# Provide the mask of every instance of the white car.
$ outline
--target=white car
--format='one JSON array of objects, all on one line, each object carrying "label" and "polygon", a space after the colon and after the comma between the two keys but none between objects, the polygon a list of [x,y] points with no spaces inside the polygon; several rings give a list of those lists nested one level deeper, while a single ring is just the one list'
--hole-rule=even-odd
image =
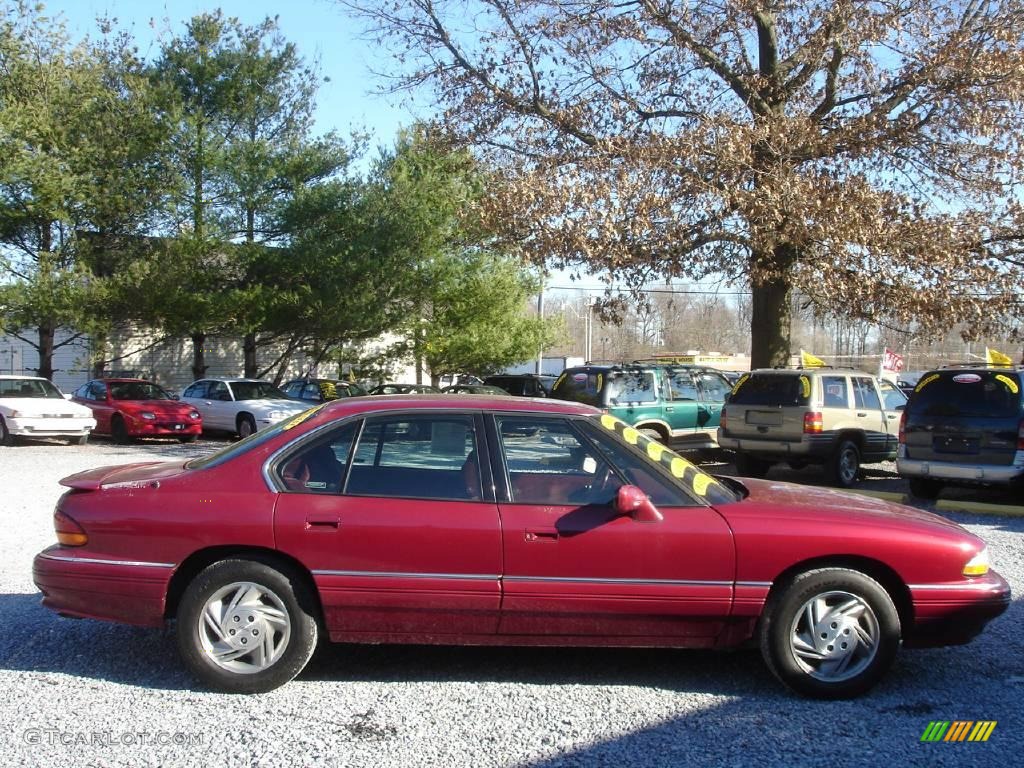
[{"label": "white car", "polygon": [[0,375],[0,445],[12,446],[15,437],[55,437],[66,438],[76,444],[85,444],[91,431],[97,425],[90,409],[81,405],[68,401],[58,388],[45,378],[14,375]]},{"label": "white car", "polygon": [[204,431],[224,431],[236,433],[243,438],[280,421],[303,412],[311,406],[307,403],[290,398],[268,381],[239,378],[209,378],[196,381],[185,389],[180,399],[202,413]]}]

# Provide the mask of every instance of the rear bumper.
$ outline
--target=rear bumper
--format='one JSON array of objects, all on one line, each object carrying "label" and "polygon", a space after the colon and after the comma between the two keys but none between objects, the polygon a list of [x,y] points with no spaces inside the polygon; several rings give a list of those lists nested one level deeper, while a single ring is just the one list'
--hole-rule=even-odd
[{"label": "rear bumper", "polygon": [[781,460],[796,458],[812,461],[816,460],[823,461],[832,455],[835,449],[835,438],[830,435],[806,435],[799,440],[787,441],[730,436],[718,429],[718,444],[722,448],[756,456]]},{"label": "rear bumper", "polygon": [[1011,601],[1011,591],[1007,582],[995,571],[991,571],[986,576],[949,584],[909,585],[915,616],[914,627],[904,635],[904,644],[908,647],[930,647],[965,644],[982,631],[986,624],[1006,611]]},{"label": "rear bumper", "polygon": [[903,457],[897,457],[897,471],[900,476],[911,478],[926,478],[954,482],[1002,485],[1011,485],[1015,483],[1024,483],[1024,452],[1018,451],[1013,464],[1005,465],[990,465],[955,462],[916,460]]},{"label": "rear bumper", "polygon": [[33,580],[43,595],[43,606],[63,616],[105,620],[141,626],[157,627],[162,625],[168,584],[174,569],[174,563],[145,563],[112,559],[103,559],[79,554],[74,550],[55,545],[39,553],[33,561]]}]

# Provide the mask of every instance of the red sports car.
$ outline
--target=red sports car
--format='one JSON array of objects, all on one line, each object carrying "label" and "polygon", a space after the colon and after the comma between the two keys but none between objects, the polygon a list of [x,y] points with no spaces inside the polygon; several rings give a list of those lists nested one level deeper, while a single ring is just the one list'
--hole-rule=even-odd
[{"label": "red sports car", "polygon": [[321,633],[343,642],[728,648],[755,641],[775,675],[801,694],[831,698],[855,696],[870,688],[892,663],[900,647],[965,643],[1008,606],[1010,587],[990,566],[984,541],[944,518],[911,508],[838,491],[712,476],[608,414],[570,402],[489,396],[411,395],[380,399],[342,399],[320,406],[198,460],[99,468],[68,477],[54,517],[58,543],[35,557],[34,576],[46,606],[61,614],[157,627],[172,617],[185,664],[208,686],[236,692],[261,692],[280,686],[304,669]]},{"label": "red sports car", "polygon": [[97,423],[94,434],[108,434],[117,442],[125,442],[136,437],[174,437],[183,442],[195,442],[202,430],[202,417],[194,407],[175,400],[166,390],[151,382],[140,379],[109,378],[92,380],[75,391],[72,400],[90,408]]}]

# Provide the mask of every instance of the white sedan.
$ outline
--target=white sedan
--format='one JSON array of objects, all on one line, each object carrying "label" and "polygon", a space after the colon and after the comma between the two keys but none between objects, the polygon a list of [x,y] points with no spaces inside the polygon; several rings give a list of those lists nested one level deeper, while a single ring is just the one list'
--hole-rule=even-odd
[{"label": "white sedan", "polygon": [[239,378],[211,378],[196,381],[185,389],[180,399],[202,413],[204,431],[225,431],[235,433],[244,438],[259,430],[307,410],[311,404],[290,398],[268,381]]},{"label": "white sedan", "polygon": [[57,387],[44,378],[12,375],[0,375],[0,445],[12,446],[15,437],[55,437],[66,438],[76,444],[85,444],[91,431],[97,425],[90,409],[67,400]]}]

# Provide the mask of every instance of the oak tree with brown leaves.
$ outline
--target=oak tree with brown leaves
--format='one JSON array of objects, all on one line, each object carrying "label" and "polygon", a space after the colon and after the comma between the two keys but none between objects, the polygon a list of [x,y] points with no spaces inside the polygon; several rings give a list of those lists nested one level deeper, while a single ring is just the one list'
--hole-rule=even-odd
[{"label": "oak tree with brown leaves", "polygon": [[618,281],[635,287],[652,278],[722,279],[749,284],[752,295],[751,337],[753,365],[781,365],[789,358],[790,295],[796,289],[819,310],[937,332],[959,322],[976,334],[992,333],[1019,314],[1024,225],[1021,198],[1022,100],[1024,93],[1024,2],[1020,0],[863,0],[752,2],[680,0],[350,0],[375,38],[394,52],[399,63],[387,86],[391,90],[430,88],[442,111],[438,122],[454,141],[471,146],[496,170],[485,213],[528,257],[552,267],[607,271]]}]

